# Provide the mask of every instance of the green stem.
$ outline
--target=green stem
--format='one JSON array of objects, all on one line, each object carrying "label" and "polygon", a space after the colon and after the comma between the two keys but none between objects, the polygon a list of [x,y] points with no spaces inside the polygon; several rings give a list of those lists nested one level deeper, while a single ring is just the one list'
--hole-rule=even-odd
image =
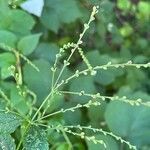
[{"label": "green stem", "polygon": [[25,130],[18,145],[16,149],[16,150],[20,150],[21,145],[23,141],[25,135],[30,125],[30,124],[29,122],[25,128]]},{"label": "green stem", "polygon": [[63,129],[61,129],[63,135],[65,139],[68,144],[69,148],[68,146],[68,150],[72,150],[73,148],[73,146],[69,138],[66,133],[65,133]]},{"label": "green stem", "polygon": [[41,109],[47,101],[51,96],[53,92],[52,90],[44,100],[36,112],[32,118],[32,122],[34,120]]},{"label": "green stem", "polygon": [[16,61],[16,66],[18,74],[18,76],[16,80],[16,81],[18,85],[22,85],[22,73],[20,61],[20,57],[19,53],[15,51]]}]

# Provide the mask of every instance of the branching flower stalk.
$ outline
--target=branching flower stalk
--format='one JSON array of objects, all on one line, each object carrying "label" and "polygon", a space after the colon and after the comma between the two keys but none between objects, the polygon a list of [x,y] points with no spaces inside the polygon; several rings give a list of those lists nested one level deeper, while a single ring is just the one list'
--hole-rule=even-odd
[{"label": "branching flower stalk", "polygon": [[[97,72],[95,71],[91,65],[88,60],[85,56],[84,53],[81,48],[78,48],[78,51],[82,58],[84,63],[86,64],[91,74],[92,75],[96,75]],[[76,73],[77,75],[77,72]]]},{"label": "branching flower stalk", "polygon": [[45,109],[44,110],[42,114],[43,117],[44,115],[49,107],[50,107],[50,99],[52,99],[53,97],[54,92],[53,89],[54,91],[54,86],[55,74],[57,70],[57,63],[59,59],[65,51],[66,50],[69,48],[73,48],[77,45],[73,43],[67,43],[69,44],[64,44],[62,48],[61,47],[58,54],[56,54],[56,57],[53,67],[51,67],[52,75],[51,90],[52,93],[51,98],[48,100],[48,104],[47,104]]},{"label": "branching flower stalk", "polygon": [[[82,33],[80,35],[79,39],[76,44],[72,43],[65,44],[62,49],[61,47],[59,52],[56,56],[55,62],[52,68],[51,67],[52,75],[52,83],[51,90],[50,92],[36,112],[32,118],[32,122],[36,124],[50,128],[50,127],[44,124],[40,124],[40,122],[52,116],[56,115],[70,111],[73,112],[78,109],[85,107],[88,108],[92,106],[97,106],[101,105],[101,102],[96,99],[102,99],[100,100],[105,101],[107,99],[113,101],[115,100],[122,101],[131,105],[135,105],[137,106],[141,105],[148,106],[149,108],[150,104],[147,102],[142,101],[144,100],[139,99],[135,100],[131,100],[125,97],[125,96],[121,97],[115,96],[103,96],[99,93],[95,94],[88,94],[83,91],[79,92],[61,91],[57,90],[63,85],[66,84],[71,80],[80,76],[81,75],[88,75],[88,74],[92,75],[96,75],[97,71],[101,69],[106,70],[110,68],[115,68],[134,67],[139,68],[143,67],[145,68],[150,67],[150,63],[144,64],[135,64],[130,61],[126,62],[128,63],[112,64],[112,62],[109,62],[106,64],[99,66],[92,67],[92,66],[88,60],[85,56],[81,48],[79,47],[82,43],[82,39],[91,22],[95,19],[94,15],[98,12],[97,7],[94,7],[90,18],[87,24],[84,25],[84,29]],[[48,114],[45,115],[45,114],[47,110],[50,106],[50,104],[48,104],[46,108],[43,112],[41,116],[36,119],[37,115],[46,103],[48,101],[52,98],[54,94],[72,94],[82,96],[87,96],[93,99],[91,100],[84,104],[77,104],[76,106],[65,109],[61,109],[52,113]],[[127,141],[121,138],[110,132],[103,131],[102,129],[97,129],[90,126],[86,127],[87,126],[64,126],[60,125],[52,128],[58,131],[58,132],[62,132],[63,136],[71,149],[72,145],[66,133],[81,137],[81,138],[94,142],[95,144],[99,143],[104,145],[106,149],[106,145],[103,140],[98,140],[93,136],[86,136],[84,132],[79,133],[69,130],[69,128],[76,128],[82,130],[84,129],[93,131],[94,132],[99,132],[105,135],[109,135],[113,137],[117,140],[128,145],[130,149],[132,149],[136,150],[136,147],[132,145]],[[77,70],[73,75],[66,79],[61,81],[59,81],[66,67],[70,65],[70,60],[72,56],[77,49],[79,53],[82,58],[84,63],[86,64],[88,68],[84,70],[81,71]],[[57,63],[59,59],[65,51],[65,50],[69,48],[72,48],[71,53],[67,59],[65,60],[62,68],[56,80],[55,82],[55,74],[57,70]]]},{"label": "branching flower stalk", "polygon": [[34,120],[37,122],[41,120],[45,119],[52,116],[57,115],[61,113],[64,113],[69,111],[73,112],[78,109],[80,108],[84,108],[84,107],[88,108],[92,106],[97,106],[101,105],[101,103],[97,101],[95,101],[89,100],[88,102],[82,105],[83,104],[77,104],[76,106],[65,109],[62,108],[61,110],[48,114],[42,117],[37,119],[38,120]]},{"label": "branching flower stalk", "polygon": [[95,20],[95,16],[98,12],[98,8],[100,8],[98,6],[94,6],[93,9],[92,13],[91,14],[90,18],[87,24],[84,24],[84,28],[82,33],[81,33],[77,42],[75,45],[75,46],[71,51],[71,53],[67,59],[68,60],[64,60],[64,64],[61,71],[60,72],[58,77],[55,83],[54,88],[56,86],[63,72],[67,65],[68,66],[70,64],[69,61],[76,50],[77,49],[80,47],[78,46],[82,44],[82,39],[85,33],[89,28],[91,22]]},{"label": "branching flower stalk", "polygon": [[65,51],[66,50],[69,48],[75,48],[76,44],[72,43],[67,43],[69,44],[64,44],[62,48],[61,47],[58,54],[56,54],[56,58],[53,66],[51,69],[52,73],[52,88],[50,89],[53,89],[54,83],[54,77],[57,70],[57,63],[59,59]]},{"label": "branching flower stalk", "polygon": [[55,130],[59,133],[62,131],[73,135],[82,138],[80,139],[85,139],[86,140],[94,143],[95,144],[99,144],[103,145],[105,149],[107,148],[106,143],[102,140],[96,139],[96,137],[94,136],[89,136],[83,131],[79,133],[77,132],[75,132],[69,129],[69,126],[65,126],[61,125],[53,126],[54,125],[51,126],[49,125],[37,124],[44,127],[48,129],[45,130]]},{"label": "branching flower stalk", "polygon": [[[76,43],[70,43],[66,44],[61,48],[60,48],[59,52],[56,57],[53,67],[51,68],[52,74],[52,82],[51,89],[49,93],[42,103],[39,108],[33,108],[29,111],[28,115],[32,115],[33,109],[36,111],[30,121],[28,118],[17,113],[16,114],[23,118],[28,123],[23,127],[25,127],[24,132],[18,145],[17,150],[19,150],[25,136],[27,132],[29,127],[32,125],[45,127],[49,130],[55,130],[62,134],[68,145],[70,150],[74,147],[73,146],[68,136],[70,134],[81,138],[85,140],[90,141],[96,144],[102,144],[106,150],[107,146],[103,140],[96,139],[95,135],[88,136],[85,131],[88,130],[94,133],[100,133],[106,136],[110,136],[123,143],[129,146],[130,150],[131,149],[137,150],[136,147],[131,144],[127,141],[116,135],[111,132],[108,132],[101,129],[94,128],[90,126],[70,125],[64,125],[66,126],[61,125],[53,126],[47,125],[47,119],[55,115],[62,114],[69,112],[73,112],[81,108],[88,108],[92,106],[100,106],[102,101],[108,99],[112,101],[121,101],[127,103],[131,105],[139,106],[144,105],[142,106],[150,107],[150,103],[146,102],[141,99],[133,100],[134,99],[129,99],[125,96],[121,97],[115,96],[102,96],[100,93],[92,94],[85,93],[85,91],[76,92],[64,91],[59,91],[59,89],[62,85],[66,84],[71,80],[80,76],[81,75],[92,75],[92,76],[96,75],[97,71],[102,69],[106,70],[110,68],[115,68],[134,67],[138,69],[142,67],[146,68],[150,67],[150,62],[145,64],[135,64],[130,61],[124,63],[116,64],[112,64],[112,62],[107,62],[109,63],[99,66],[93,67],[85,56],[83,51],[80,47],[82,40],[92,21],[95,20],[95,16],[98,12],[98,7],[94,6],[88,23],[84,24],[84,28],[78,39]],[[68,94],[82,96],[86,96],[90,98],[88,102],[84,104],[78,104],[72,107],[64,109],[62,107],[60,110],[47,114],[46,115],[47,110],[50,106],[50,100],[53,98],[54,94]],[[3,43],[0,43],[0,47],[8,51],[13,53],[16,57],[16,66],[10,66],[11,72],[14,77],[16,81],[16,85],[19,86],[23,85],[22,75],[21,62],[21,58],[25,61],[30,65],[37,71],[39,71],[38,67],[31,62],[28,58],[15,49],[8,46]],[[76,70],[74,74],[64,80],[60,80],[61,77],[66,67],[70,65],[70,60],[77,49],[83,61],[87,65],[87,69],[80,71]],[[71,48],[71,52],[67,59],[63,61],[63,66],[56,79],[55,78],[57,69],[57,64],[60,58],[63,54],[68,48]],[[0,94],[3,99],[7,101],[7,105],[6,110],[15,113],[15,112],[11,111],[16,109],[11,107],[10,100],[0,88]],[[36,101],[36,95],[31,91],[27,89],[26,93],[30,94],[33,98],[33,105]],[[48,103],[46,107],[42,113],[41,110],[48,101]],[[77,132],[71,129],[76,129],[81,132]]]},{"label": "branching flower stalk", "polygon": [[95,144],[99,144],[103,145],[105,149],[107,148],[106,143],[102,140],[96,139],[95,136],[86,136],[85,132],[78,133],[76,132],[70,131],[72,130],[67,130],[67,129],[66,127],[65,132],[66,132],[75,136],[78,136],[82,139],[84,139],[94,143]]},{"label": "branching flower stalk", "polygon": [[137,99],[130,99],[125,96],[120,97],[116,95],[117,96],[102,96],[100,93],[92,94],[85,93],[85,91],[77,92],[63,91],[59,91],[59,94],[68,94],[81,96],[85,96],[95,99],[99,99],[103,101],[105,101],[107,99],[113,101],[119,101],[127,103],[133,106],[139,106],[144,105],[142,106],[150,107],[150,102],[143,102],[145,101],[139,98]]},{"label": "branching flower stalk", "polygon": [[[102,70],[100,69],[106,70],[110,68],[118,68],[133,67],[138,68],[138,69],[142,67],[147,68],[149,68],[150,66],[150,62],[149,62],[145,64],[135,64],[131,62],[133,61],[128,61],[127,63],[113,64],[110,62],[108,62],[108,63],[104,65],[98,66],[93,67],[93,71]],[[62,80],[58,85],[57,83],[57,87],[54,89],[57,89],[64,84],[66,84],[71,80],[80,76],[81,75],[85,75],[85,76],[89,74],[91,75],[91,70],[88,68],[89,69],[85,69],[81,71],[77,70],[76,71],[73,75],[64,80]],[[96,75],[96,73],[92,74],[92,75]]]},{"label": "branching flower stalk", "polygon": [[74,129],[78,129],[82,131],[85,129],[86,130],[90,130],[94,132],[95,133],[101,133],[106,136],[108,135],[116,139],[116,140],[122,142],[120,143],[124,143],[128,145],[130,149],[137,150],[136,147],[136,146],[131,145],[129,142],[116,135],[111,132],[104,131],[103,129],[94,128],[91,126],[82,126],[78,125],[74,126],[70,125],[72,126],[63,126],[64,128],[64,130],[68,130],[69,128]]},{"label": "branching flower stalk", "polygon": [[[71,51],[71,53],[67,59],[68,60],[64,60],[64,64],[58,76],[54,85],[49,94],[42,103],[41,105],[37,111],[34,115],[32,119],[32,121],[34,120],[41,109],[50,98],[53,94],[54,90],[57,85],[62,74],[65,68],[70,64],[69,61],[76,50],[77,48],[78,50],[79,45],[82,44],[82,39],[85,33],[89,27],[90,23],[95,20],[95,16],[98,12],[98,6],[94,6],[93,9],[92,13],[91,14],[90,18],[87,24],[84,24],[84,28],[82,33],[81,33],[77,42],[75,45],[75,46]],[[51,69],[55,72],[55,68]],[[54,80],[54,76],[53,74],[53,78]],[[57,60],[56,61],[57,63]]]},{"label": "branching flower stalk", "polygon": [[[52,125],[46,125],[38,123],[38,125],[43,127],[48,128],[45,130],[56,130],[59,134],[62,131],[68,133],[73,134],[71,135],[79,136],[83,139],[86,139],[95,143],[96,144],[98,143],[103,145],[106,149],[107,147],[104,141],[102,140],[98,140],[94,137],[96,136],[85,136],[86,134],[84,130],[88,130],[93,132],[94,133],[99,133],[104,135],[107,136],[107,135],[112,137],[118,141],[120,141],[122,143],[127,144],[130,149],[137,150],[136,146],[133,145],[129,142],[125,140],[119,136],[116,135],[111,132],[105,131],[103,129],[93,128],[90,124],[89,126],[73,125],[62,125],[60,124],[56,126]],[[82,132],[78,133],[73,131],[70,129],[78,129]]]},{"label": "branching flower stalk", "polygon": [[77,104],[76,106],[65,109],[62,108],[61,110],[51,113],[41,117],[42,118],[40,118],[35,121],[39,121],[45,119],[54,115],[59,115],[57,114],[64,113],[69,111],[73,112],[78,109],[81,108],[85,107],[88,108],[92,106],[98,106],[102,104],[96,99],[101,99],[102,101],[106,101],[104,100],[108,99],[112,101],[119,101],[127,103],[133,106],[135,105],[138,106],[144,105],[142,106],[150,107],[150,103],[148,102],[143,102],[143,100],[141,99],[134,100],[132,99],[128,99],[127,97],[123,96],[124,97],[114,96],[101,96],[100,93],[94,94],[88,94],[83,91],[79,92],[75,92],[63,91],[59,91],[59,95],[60,93],[65,94],[70,94],[82,96],[87,96],[91,98],[93,98],[93,99],[88,101],[87,103],[83,104]]}]

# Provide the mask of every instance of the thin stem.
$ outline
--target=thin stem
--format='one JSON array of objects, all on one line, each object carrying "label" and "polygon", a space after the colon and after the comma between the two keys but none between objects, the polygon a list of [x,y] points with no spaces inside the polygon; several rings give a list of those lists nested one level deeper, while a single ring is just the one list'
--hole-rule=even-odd
[{"label": "thin stem", "polygon": [[30,123],[28,123],[27,126],[26,126],[23,134],[17,147],[16,150],[20,150],[20,147],[23,141],[23,139],[30,125]]},{"label": "thin stem", "polygon": [[85,91],[78,92],[64,91],[59,91],[60,93],[65,94],[77,95],[82,96],[86,96],[94,99],[95,97],[95,99],[98,98],[102,99],[104,102],[107,98],[108,99],[112,101],[121,101],[129,104],[132,105],[140,106],[141,105],[148,107],[150,107],[150,102],[144,102],[144,100],[140,99],[130,99],[125,96],[121,97],[117,96],[104,96],[99,94],[101,93],[94,94],[90,94],[83,92]]},{"label": "thin stem", "polygon": [[83,126],[77,125],[75,126],[71,125],[69,126],[62,126],[65,128],[69,128],[74,129],[72,128],[76,129],[74,128],[81,130],[82,132],[83,129],[90,130],[96,133],[97,132],[99,132],[103,134],[104,135],[108,135],[114,138],[119,141],[121,141],[121,144],[125,143],[126,144],[130,147],[135,150],[137,150],[135,146],[130,144],[129,142],[116,135],[111,132],[105,131],[102,129],[94,128],[90,126]]},{"label": "thin stem", "polygon": [[54,69],[52,72],[52,90],[53,88],[54,84],[54,80],[56,69],[57,71],[56,64],[57,66],[58,57],[56,57],[53,69]]},{"label": "thin stem", "polygon": [[20,85],[18,86],[22,85],[22,73],[20,60],[20,56],[18,52],[16,51],[14,51],[14,53],[16,57],[16,65],[17,71],[18,75],[17,73],[18,76],[16,78],[17,85]]},{"label": "thin stem", "polygon": [[85,107],[88,108],[93,105],[96,106],[100,105],[100,103],[96,101],[89,100],[88,102],[82,105],[81,104],[77,104],[77,105],[66,109],[62,109],[53,113],[51,113],[40,118],[35,121],[39,121],[49,117],[55,115],[62,113],[68,112],[69,111],[73,112],[78,109],[81,108]]},{"label": "thin stem", "polygon": [[68,144],[69,148],[68,146],[68,150],[70,150],[74,147],[73,146],[69,138],[66,133],[62,128],[61,130],[63,135],[65,139]]},{"label": "thin stem", "polygon": [[32,118],[32,122],[36,117],[38,113],[39,113],[41,109],[47,101],[51,96],[53,92],[52,90],[49,94],[44,100],[36,112]]},{"label": "thin stem", "polygon": [[[81,43],[82,45],[82,39],[86,31],[89,27],[90,23],[95,19],[94,16],[97,12],[98,14],[97,6],[96,8],[94,5],[93,10],[91,14],[90,18],[87,24],[84,26],[84,30],[83,31],[80,35],[76,45],[75,46],[71,51],[71,53],[68,58],[67,61],[68,62],[71,58],[74,53],[79,46]],[[52,90],[56,88],[54,87],[56,87],[59,80],[66,66],[65,63],[64,64],[59,74],[53,87],[51,90],[50,94],[48,95],[39,108],[33,117],[32,120],[34,120],[38,113],[50,97],[53,93],[54,90]]]},{"label": "thin stem", "polygon": [[35,122],[38,121],[42,120],[51,116],[56,115],[62,113],[61,109],[60,111],[57,111],[55,112],[42,117],[36,120],[35,121]]},{"label": "thin stem", "polygon": [[[82,33],[81,33],[75,47],[71,50],[71,54],[69,56],[67,60],[68,63],[69,61],[76,50],[77,49],[78,49],[80,44],[82,44],[82,39],[85,33],[89,27],[90,23],[94,20],[94,16],[97,12],[97,9],[94,13],[94,10],[91,15],[87,24],[86,23],[86,27],[85,25]],[[60,73],[57,79],[56,80],[54,87],[56,86],[64,70],[66,66],[65,64],[64,64]]]},{"label": "thin stem", "polygon": [[[93,70],[100,70],[101,69],[106,70],[113,67],[116,68],[122,67],[120,68],[129,67],[134,67],[139,68],[143,67],[147,68],[145,67],[150,67],[150,62],[146,64],[130,64],[127,62],[128,63],[114,64],[107,64],[99,66],[97,66],[93,67]],[[74,78],[78,77],[77,76],[76,73],[71,76],[65,79],[64,82],[61,83],[57,85],[58,86],[54,89],[57,89],[64,84],[68,83],[68,82]],[[88,69],[84,69],[84,70],[78,72],[78,76],[81,75],[85,75],[89,74],[87,73],[91,71],[90,70],[89,67]]]}]

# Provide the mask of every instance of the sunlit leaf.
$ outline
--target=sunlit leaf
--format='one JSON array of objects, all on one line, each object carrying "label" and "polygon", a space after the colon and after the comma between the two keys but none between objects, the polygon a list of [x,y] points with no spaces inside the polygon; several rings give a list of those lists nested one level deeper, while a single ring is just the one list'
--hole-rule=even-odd
[{"label": "sunlit leaf", "polygon": [[17,116],[11,113],[7,112],[0,111],[0,133],[13,133],[16,129],[21,123],[21,121],[20,117]]},{"label": "sunlit leaf", "polygon": [[0,149],[7,150],[16,150],[16,148],[14,140],[9,134],[0,134]]},{"label": "sunlit leaf", "polygon": [[34,150],[36,149],[41,150],[49,150],[49,148],[46,136],[44,132],[44,130],[43,132],[40,128],[33,126],[31,127],[30,128],[24,140],[24,146],[26,150]]}]

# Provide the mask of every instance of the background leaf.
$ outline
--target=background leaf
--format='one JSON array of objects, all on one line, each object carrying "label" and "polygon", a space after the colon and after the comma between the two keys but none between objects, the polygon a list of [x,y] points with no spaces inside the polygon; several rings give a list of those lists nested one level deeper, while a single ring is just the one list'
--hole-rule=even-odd
[{"label": "background leaf", "polygon": [[56,56],[56,55],[59,51],[59,47],[54,43],[48,43],[42,42],[44,43],[40,43],[37,47],[34,52],[34,56],[39,59],[41,58],[50,62],[51,64],[54,63]]},{"label": "background leaf", "polygon": [[36,60],[32,62],[38,67],[40,71],[38,72],[31,66],[29,64],[25,64],[24,69],[23,67],[24,77],[24,81],[30,90],[31,90],[36,93],[38,101],[38,103],[39,105],[42,101],[47,95],[50,91],[51,85],[51,79],[52,73],[50,69],[51,67],[51,65],[45,60],[39,59],[41,60]]},{"label": "background leaf", "polygon": [[[30,31],[33,27],[35,24],[35,22],[32,16],[31,16],[27,13],[23,11],[18,9],[14,10],[11,10],[11,12],[8,8],[8,10],[4,9],[1,10],[0,18],[1,22],[0,20],[0,28],[5,29],[6,31],[6,29],[14,33],[19,36],[21,35],[25,35],[30,33]],[[8,2],[7,4],[6,2],[5,7],[7,7]],[[6,12],[7,10],[7,14]]]},{"label": "background leaf", "polygon": [[35,49],[39,41],[39,39],[41,35],[42,34],[36,34],[32,35],[29,35],[22,38],[20,40],[18,43],[18,46],[17,46],[20,51],[25,55],[28,55],[32,53]]},{"label": "background leaf", "polygon": [[[85,93],[94,93],[96,89],[95,88],[94,84],[93,83],[93,77],[87,76],[81,76],[73,80],[72,81],[70,85],[70,89],[69,90],[74,92],[78,92],[85,91]],[[77,103],[83,103],[81,104],[88,102],[86,101],[90,100],[90,98],[85,96],[71,95],[71,101],[73,101]]]},{"label": "background leaf", "polygon": [[140,106],[134,106],[134,107],[125,103],[121,102],[114,101],[109,104],[106,110],[105,115],[106,122],[110,130],[116,134],[120,136],[125,138],[125,139],[130,141],[132,143],[140,147],[142,145],[146,144],[148,145],[150,141],[148,140],[150,137],[150,128],[149,123],[150,125],[150,120],[148,116],[150,115],[150,112],[148,107]]},{"label": "background leaf", "polygon": [[15,48],[17,40],[17,39],[16,35],[6,30],[0,30],[0,43],[2,44],[6,44],[4,45],[9,46]]},{"label": "background leaf", "polygon": [[60,27],[61,27],[63,23],[70,23],[74,21],[81,16],[80,10],[79,9],[75,0],[64,0],[66,1],[58,0],[54,0],[56,1],[50,0],[46,0],[43,12],[41,19],[41,21],[44,25],[47,28],[55,32],[57,32]]}]

